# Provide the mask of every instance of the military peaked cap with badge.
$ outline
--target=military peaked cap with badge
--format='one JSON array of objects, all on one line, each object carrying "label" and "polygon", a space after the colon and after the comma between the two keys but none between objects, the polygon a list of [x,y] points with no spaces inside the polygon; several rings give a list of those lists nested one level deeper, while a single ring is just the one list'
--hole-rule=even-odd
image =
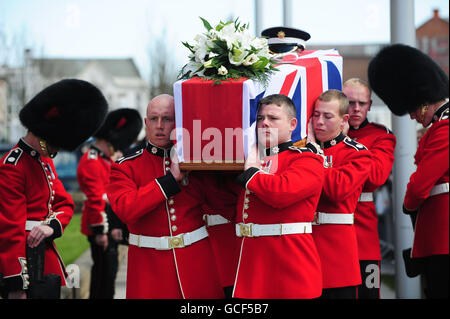
[{"label": "military peaked cap with badge", "polygon": [[268,38],[268,42],[270,51],[275,54],[286,53],[291,52],[299,48],[305,49],[305,42],[311,38],[310,34],[304,31],[297,29],[285,27],[274,27],[263,30],[261,36]]},{"label": "military peaked cap with badge", "polygon": [[20,120],[25,127],[35,135],[56,147],[70,151],[74,150],[82,143],[95,133],[102,124],[107,113],[108,107],[107,101],[99,89],[90,83],[82,80],[74,79],[65,79],[51,85],[44,89],[28,102],[20,112],[19,116]]},{"label": "military peaked cap with badge", "polygon": [[107,116],[105,121],[101,128],[96,132],[95,137],[104,139],[113,145],[113,147],[117,150],[125,151],[137,138],[142,128],[143,124],[142,118],[137,110],[129,108],[122,108],[110,112]]},{"label": "military peaked cap with badge", "polygon": [[369,65],[368,70],[369,83],[374,92],[382,99],[393,113],[397,115],[403,115],[414,111],[423,105],[430,104],[443,100],[449,96],[449,86],[448,77],[440,67],[427,55],[415,48],[401,44],[395,44],[384,48],[373,58]]}]

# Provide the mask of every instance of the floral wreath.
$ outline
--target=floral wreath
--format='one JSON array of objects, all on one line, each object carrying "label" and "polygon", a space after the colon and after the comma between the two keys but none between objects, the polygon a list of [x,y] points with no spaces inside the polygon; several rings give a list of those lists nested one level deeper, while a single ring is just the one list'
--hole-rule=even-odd
[{"label": "floral wreath", "polygon": [[250,33],[248,24],[241,25],[238,20],[226,22],[220,22],[214,29],[208,21],[200,17],[207,31],[205,34],[199,34],[194,38],[195,44],[191,45],[187,42],[181,43],[190,50],[189,61],[182,69],[179,75],[179,79],[187,79],[195,77],[199,77],[208,80],[213,80],[215,85],[224,80],[237,79],[243,77],[258,81],[266,86],[273,71],[279,71],[274,67],[275,61],[270,53],[267,39],[253,36]]}]

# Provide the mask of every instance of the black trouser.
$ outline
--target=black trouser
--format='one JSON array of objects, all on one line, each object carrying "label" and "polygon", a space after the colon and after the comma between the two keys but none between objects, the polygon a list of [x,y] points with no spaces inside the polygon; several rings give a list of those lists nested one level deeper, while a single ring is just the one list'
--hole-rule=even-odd
[{"label": "black trouser", "polygon": [[449,255],[436,255],[422,258],[423,262],[424,268],[422,275],[424,280],[424,289],[425,295],[427,299],[447,299],[449,295]]},{"label": "black trouser", "polygon": [[380,261],[376,260],[360,260],[360,269],[361,273],[362,283],[358,288],[358,294],[357,299],[380,299]]},{"label": "black trouser", "polygon": [[96,244],[95,240],[95,236],[88,236],[88,239],[91,245],[91,254],[93,261],[93,265],[91,269],[90,292],[89,299],[113,299],[115,291],[115,281],[118,268],[118,245],[108,233],[108,245],[106,250]]},{"label": "black trouser", "polygon": [[322,291],[322,295],[317,299],[356,299],[357,297],[357,292],[358,286],[349,286],[345,287],[331,288],[323,289]]}]

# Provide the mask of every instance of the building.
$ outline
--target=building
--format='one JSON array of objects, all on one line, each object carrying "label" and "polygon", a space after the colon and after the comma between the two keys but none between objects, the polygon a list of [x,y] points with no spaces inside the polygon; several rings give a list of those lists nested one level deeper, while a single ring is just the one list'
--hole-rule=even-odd
[{"label": "building", "polygon": [[[23,105],[44,88],[53,83],[65,78],[76,78],[91,82],[101,90],[107,99],[110,110],[126,107],[137,109],[144,118],[150,97],[150,86],[142,77],[132,58],[112,59],[77,59],[33,58],[30,50],[26,50],[24,67],[12,69],[3,66],[0,70],[0,126],[0,134],[3,134],[3,139],[11,143],[17,141],[25,132],[18,119],[18,114]],[[141,136],[145,135],[143,130]]]},{"label": "building", "polygon": [[447,75],[449,74],[449,23],[448,18],[444,19],[439,16],[439,10],[433,10],[433,17],[418,27],[416,31],[417,47],[423,52],[427,54],[437,62]]}]

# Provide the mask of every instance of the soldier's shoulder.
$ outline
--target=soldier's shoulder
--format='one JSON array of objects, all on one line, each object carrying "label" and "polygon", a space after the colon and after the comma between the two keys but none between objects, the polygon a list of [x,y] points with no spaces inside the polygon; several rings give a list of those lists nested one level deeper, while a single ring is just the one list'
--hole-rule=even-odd
[{"label": "soldier's shoulder", "polygon": [[21,148],[17,147],[9,151],[5,157],[4,156],[3,164],[11,165],[16,166],[19,162],[21,158],[24,151]]},{"label": "soldier's shoulder", "polygon": [[145,149],[141,149],[133,153],[118,159],[116,162],[118,164],[122,164],[122,163],[134,160],[138,158],[143,154],[144,150]]},{"label": "soldier's shoulder", "polygon": [[390,129],[383,125],[378,123],[371,122],[372,126],[388,134],[394,134]]},{"label": "soldier's shoulder", "polygon": [[358,151],[367,150],[367,147],[360,143],[359,143],[351,138],[347,136],[346,135],[343,142],[350,147],[351,147]]}]

